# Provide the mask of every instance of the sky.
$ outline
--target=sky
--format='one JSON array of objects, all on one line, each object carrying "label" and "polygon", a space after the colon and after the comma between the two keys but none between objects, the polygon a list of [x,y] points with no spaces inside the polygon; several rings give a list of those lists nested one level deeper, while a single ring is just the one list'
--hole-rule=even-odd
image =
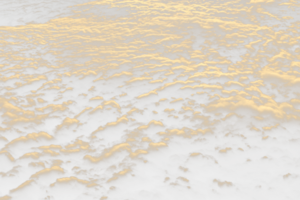
[{"label": "sky", "polygon": [[41,0],[12,1],[0,2],[0,200],[42,199],[49,200],[154,200],[200,199],[214,200],[299,199],[300,193],[299,153],[300,149],[300,54],[299,35],[300,3],[292,0],[217,0],[172,1],[166,0],[122,0],[110,1],[74,0],[59,1]]}]

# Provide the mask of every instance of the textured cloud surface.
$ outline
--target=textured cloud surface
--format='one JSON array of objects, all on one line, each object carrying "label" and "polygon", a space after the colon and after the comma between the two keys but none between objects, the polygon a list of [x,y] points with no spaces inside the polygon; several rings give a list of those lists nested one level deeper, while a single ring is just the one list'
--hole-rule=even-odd
[{"label": "textured cloud surface", "polygon": [[47,23],[50,19],[64,17],[68,16],[72,14],[72,6],[82,3],[90,2],[92,0],[66,0],[62,1],[56,0],[11,0],[7,1],[0,1],[0,26],[16,26],[25,25],[28,23]]},{"label": "textured cloud surface", "polygon": [[280,200],[287,199],[298,200],[300,196],[300,160],[299,156],[300,148],[300,3],[293,0],[197,0],[193,1],[147,0],[118,0],[114,1],[70,0],[63,1],[45,0],[13,0],[0,2],[0,200],[67,200],[121,200],[228,199],[232,200],[273,199]]}]

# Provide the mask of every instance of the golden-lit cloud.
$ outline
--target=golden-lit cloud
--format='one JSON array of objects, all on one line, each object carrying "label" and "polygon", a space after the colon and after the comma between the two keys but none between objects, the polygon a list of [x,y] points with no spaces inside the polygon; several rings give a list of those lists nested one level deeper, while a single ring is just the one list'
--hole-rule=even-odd
[{"label": "golden-lit cloud", "polygon": [[[192,199],[206,198],[229,199],[238,196],[242,199],[249,198],[261,198],[260,194],[266,194],[269,198],[294,199],[300,193],[291,186],[298,184],[297,163],[298,136],[300,113],[300,83],[299,2],[292,0],[198,1],[140,0],[66,1],[56,5],[45,1],[38,2],[34,0],[31,5],[26,1],[17,3],[8,1],[0,10],[0,90],[0,189],[0,200],[25,198],[40,199],[173,199],[183,198]],[[62,190],[68,194],[64,198]]]}]

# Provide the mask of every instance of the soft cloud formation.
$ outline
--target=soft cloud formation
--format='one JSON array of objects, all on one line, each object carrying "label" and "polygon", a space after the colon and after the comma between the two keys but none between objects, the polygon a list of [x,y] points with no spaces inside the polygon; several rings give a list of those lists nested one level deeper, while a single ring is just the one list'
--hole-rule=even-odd
[{"label": "soft cloud formation", "polygon": [[1,54],[0,67],[0,200],[14,199],[71,199],[115,199],[142,200],[153,199],[298,199],[300,195],[299,152],[300,87],[299,2],[290,0],[271,1],[265,0],[229,1],[225,0],[187,1],[154,0],[114,1],[68,0],[63,2],[30,0],[22,1],[1,2],[0,11]]}]

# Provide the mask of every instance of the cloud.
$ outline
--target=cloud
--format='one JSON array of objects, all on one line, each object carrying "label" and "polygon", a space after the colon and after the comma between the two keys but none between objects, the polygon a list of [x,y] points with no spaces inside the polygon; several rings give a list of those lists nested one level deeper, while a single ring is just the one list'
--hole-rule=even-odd
[{"label": "cloud", "polygon": [[110,140],[115,140],[115,139],[120,137],[123,130],[126,129],[127,126],[129,122],[129,119],[125,116],[123,116],[121,117],[115,121],[106,123],[104,126],[101,126],[99,127],[91,133],[91,138],[94,138],[91,140],[96,140],[96,138],[104,138]]},{"label": "cloud", "polygon": [[50,168],[46,168],[39,171],[33,174],[29,177],[29,179],[33,179],[40,183],[44,184],[48,184],[54,182],[56,178],[63,176],[65,174],[64,169],[59,166],[54,166]]},{"label": "cloud", "polygon": [[24,196],[34,198],[39,195],[39,187],[37,183],[33,180],[26,180],[25,182],[21,183],[18,187],[13,189],[9,191],[9,193],[13,198],[11,199],[22,199]]},{"label": "cloud", "polygon": [[[46,2],[38,2],[34,3],[30,1],[26,0],[22,0],[19,4],[15,5],[10,2],[3,2],[2,5],[7,9],[3,9],[3,11],[1,15],[1,25],[10,25],[12,26],[24,24],[27,22],[35,21],[38,22],[45,22],[55,17],[55,15],[60,14],[65,14],[68,12],[59,12],[57,11],[53,12],[49,12],[47,11],[51,11],[53,4],[50,2],[44,3]],[[64,10],[68,6],[69,6],[80,3],[87,2],[83,0],[77,0],[75,1],[70,1],[62,2],[58,3],[57,7],[59,7],[59,10]],[[40,11],[40,10],[44,10],[44,13]]]},{"label": "cloud", "polygon": [[152,133],[156,133],[156,132],[164,130],[165,126],[163,123],[163,122],[155,120],[151,120],[147,125],[143,125],[138,128],[141,130],[147,132],[151,134]]},{"label": "cloud", "polygon": [[124,157],[124,156],[128,155],[131,151],[130,145],[127,143],[122,143],[114,145],[112,148],[111,148],[107,150],[107,152],[102,153],[102,155],[95,157],[96,156],[86,155],[83,157],[83,161],[88,165],[92,166],[96,166],[100,168],[104,168],[109,166],[113,164],[118,161],[122,160]]},{"label": "cloud", "polygon": [[102,96],[95,96],[97,97],[92,97],[89,99],[89,103],[92,104],[97,105],[101,103],[104,99]]},{"label": "cloud", "polygon": [[1,152],[0,150],[0,154],[1,164],[2,162],[1,167],[1,171],[5,171],[12,168],[14,164],[15,160],[15,159],[11,153],[10,153],[6,150],[2,150]]},{"label": "cloud", "polygon": [[138,98],[136,98],[138,102],[145,103],[154,101],[158,99],[158,93],[155,91],[152,91],[145,93],[138,96],[136,97]]},{"label": "cloud", "polygon": [[41,84],[47,81],[47,77],[42,75],[41,76],[28,80],[24,80],[27,81],[23,84],[19,84],[21,85],[16,88],[17,91],[22,93],[23,92],[30,90],[36,89],[40,86],[43,85]]},{"label": "cloud", "polygon": [[100,119],[106,119],[107,117],[107,120],[112,119],[118,116],[122,113],[120,105],[114,100],[106,100],[108,101],[103,101],[100,105],[96,106],[89,114],[92,118],[96,118],[98,117]]},{"label": "cloud", "polygon": [[66,140],[74,138],[76,135],[76,130],[80,125],[80,121],[77,119],[66,117],[62,122],[61,124],[57,125],[56,129],[55,130],[54,135],[57,139],[62,140]]},{"label": "cloud", "polygon": [[56,179],[56,181],[55,182],[50,184],[49,188],[50,190],[50,194],[51,194],[57,199],[73,199],[75,198],[83,192],[86,188],[86,187],[89,183],[89,181],[79,179],[73,176],[69,177],[64,177]]},{"label": "cloud", "polygon": [[109,89],[113,89],[128,80],[134,75],[130,72],[122,71],[124,72],[116,73],[106,78],[101,77],[94,80],[93,83],[96,85],[94,86],[103,87]]},{"label": "cloud", "polygon": [[142,187],[142,185],[145,185],[147,180],[145,179],[144,179],[137,174],[136,174],[130,169],[125,169],[123,170],[113,174],[111,178],[106,181],[106,184],[114,186],[136,190],[136,188]]},{"label": "cloud", "polygon": [[54,137],[46,132],[41,132],[37,133],[33,132],[34,133],[29,133],[25,136],[22,136],[14,139],[5,145],[5,149],[6,148],[12,151],[16,151],[29,148],[31,147],[38,146],[46,144],[50,144],[56,141]]},{"label": "cloud", "polygon": [[[178,199],[299,199],[299,174],[298,164],[300,108],[299,93],[299,10],[295,1],[188,1],[138,1],[131,2],[115,0],[111,1],[91,1],[71,6],[51,14],[61,14],[44,23],[31,22],[20,26],[0,26],[0,164],[0,199],[21,199],[25,196],[34,199],[102,199],[143,199],[147,200]],[[48,1],[42,5],[38,3],[29,12],[27,5],[21,4],[28,14],[43,6],[45,12],[53,6]],[[48,18],[48,14],[40,14],[36,21]],[[71,2],[63,2],[58,5],[68,6]],[[24,22],[30,18],[23,17]]]}]

